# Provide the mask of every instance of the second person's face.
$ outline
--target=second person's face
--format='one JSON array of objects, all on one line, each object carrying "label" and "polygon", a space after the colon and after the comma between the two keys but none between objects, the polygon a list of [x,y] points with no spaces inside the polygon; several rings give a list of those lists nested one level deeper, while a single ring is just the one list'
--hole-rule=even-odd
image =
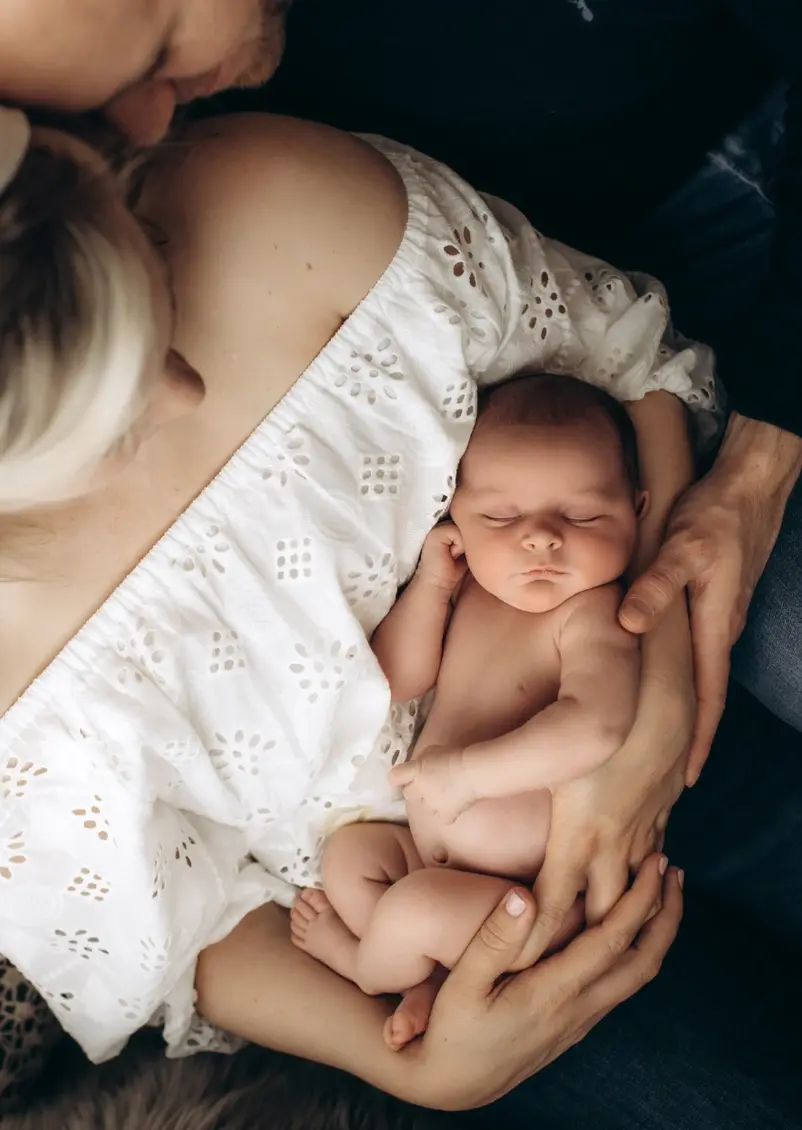
[{"label": "second person's face", "polygon": [[0,7],[0,98],[72,112],[105,107],[109,118],[137,144],[156,142],[167,131],[176,106],[233,86],[259,85],[273,74],[283,53],[286,0],[70,0],[4,0]]}]

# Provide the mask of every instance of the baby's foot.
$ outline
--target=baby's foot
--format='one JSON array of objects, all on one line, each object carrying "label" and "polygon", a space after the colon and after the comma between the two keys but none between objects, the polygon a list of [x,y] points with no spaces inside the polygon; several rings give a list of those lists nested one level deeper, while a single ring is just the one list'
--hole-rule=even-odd
[{"label": "baby's foot", "polygon": [[384,1027],[384,1040],[391,1050],[398,1051],[425,1031],[440,984],[431,978],[405,992],[401,1001],[393,1014],[387,1020]]},{"label": "baby's foot", "polygon": [[318,889],[310,888],[299,892],[291,911],[290,920],[292,940],[296,947],[316,958],[347,979],[355,980],[358,940],[348,929],[334,910],[324,892]]}]

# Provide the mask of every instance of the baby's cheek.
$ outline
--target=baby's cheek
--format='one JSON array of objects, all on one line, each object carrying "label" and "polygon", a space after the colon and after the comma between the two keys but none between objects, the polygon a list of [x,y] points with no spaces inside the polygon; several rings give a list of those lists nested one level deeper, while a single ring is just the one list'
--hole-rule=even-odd
[{"label": "baby's cheek", "polygon": [[616,579],[622,575],[626,569],[631,555],[631,545],[628,539],[623,537],[619,534],[612,536],[598,536],[593,538],[586,547],[588,554],[588,567],[593,575],[596,584],[603,584]]}]

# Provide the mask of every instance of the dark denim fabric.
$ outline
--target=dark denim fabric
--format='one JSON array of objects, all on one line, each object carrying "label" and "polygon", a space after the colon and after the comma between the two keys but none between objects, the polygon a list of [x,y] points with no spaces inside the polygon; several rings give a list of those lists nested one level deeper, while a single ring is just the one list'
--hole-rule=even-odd
[{"label": "dark denim fabric", "polygon": [[[636,229],[610,241],[600,238],[604,253],[619,266],[633,266],[657,275],[667,286],[675,323],[690,336],[716,347],[725,335],[737,334],[738,316],[747,309],[767,276],[775,219],[772,197],[775,173],[782,149],[783,92],[779,89],[740,130],[721,144],[694,178]],[[752,602],[747,628],[733,655],[734,676],[775,714],[802,730],[802,485],[790,499],[783,530]],[[788,357],[788,381],[799,382],[800,356]]]},{"label": "dark denim fabric", "polygon": [[[475,1116],[477,1124],[552,1130],[783,1130],[802,1126],[802,974],[802,738],[796,731],[802,728],[802,486],[793,494],[782,532],[751,607],[748,626],[734,653],[734,676],[778,717],[773,717],[735,685],[710,761],[698,785],[680,800],[669,827],[668,855],[687,869],[686,914],[681,933],[657,981],[607,1018],[585,1041],[489,1111]],[[676,321],[686,334],[715,345],[721,334],[737,332],[737,320],[766,276],[774,225],[772,178],[782,144],[780,92],[735,135],[721,144],[696,176],[637,229],[611,240],[600,235],[597,249],[617,265],[650,271],[666,283]],[[799,358],[789,358],[789,380],[797,379]]]}]

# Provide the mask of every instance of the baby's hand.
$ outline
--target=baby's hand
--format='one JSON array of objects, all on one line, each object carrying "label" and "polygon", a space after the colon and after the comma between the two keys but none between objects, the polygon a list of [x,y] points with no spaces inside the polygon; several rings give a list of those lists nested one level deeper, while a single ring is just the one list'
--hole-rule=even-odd
[{"label": "baby's hand", "polygon": [[427,749],[416,759],[394,767],[390,772],[390,784],[403,789],[405,801],[409,805],[418,805],[429,809],[446,825],[453,824],[459,816],[472,806],[478,798],[471,788],[463,762],[463,750],[432,746]]},{"label": "baby's hand", "polygon": [[468,568],[464,559],[464,547],[462,537],[457,527],[451,522],[436,526],[428,535],[424,543],[417,573],[421,580],[442,589],[451,595]]}]

